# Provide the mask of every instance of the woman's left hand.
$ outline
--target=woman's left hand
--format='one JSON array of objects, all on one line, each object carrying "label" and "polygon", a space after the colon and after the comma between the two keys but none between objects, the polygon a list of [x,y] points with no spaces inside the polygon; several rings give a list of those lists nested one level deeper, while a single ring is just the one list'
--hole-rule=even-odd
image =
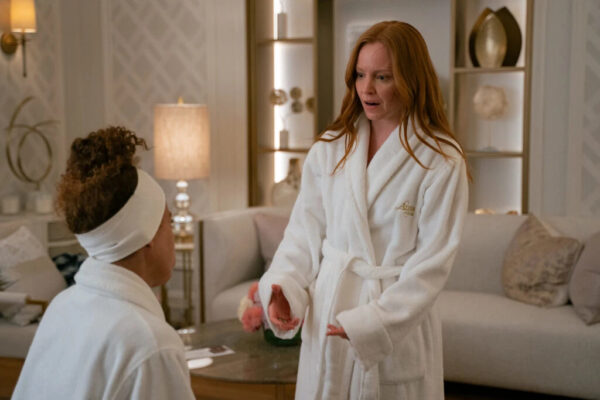
[{"label": "woman's left hand", "polygon": [[330,324],[328,324],[327,329],[328,329],[326,335],[329,336],[338,336],[344,339],[349,340],[349,339],[343,327],[338,327],[334,325]]}]

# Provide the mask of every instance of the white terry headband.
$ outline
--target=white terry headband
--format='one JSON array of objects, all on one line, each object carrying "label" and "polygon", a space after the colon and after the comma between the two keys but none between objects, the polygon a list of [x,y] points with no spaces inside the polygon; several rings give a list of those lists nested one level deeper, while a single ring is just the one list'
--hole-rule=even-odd
[{"label": "white terry headband", "polygon": [[166,202],[164,192],[155,180],[144,171],[138,168],[137,172],[138,178],[137,186],[133,194],[118,212],[99,226],[88,232],[75,235],[81,245],[92,258],[110,263],[124,258],[141,248],[152,240],[158,229],[163,216]]}]

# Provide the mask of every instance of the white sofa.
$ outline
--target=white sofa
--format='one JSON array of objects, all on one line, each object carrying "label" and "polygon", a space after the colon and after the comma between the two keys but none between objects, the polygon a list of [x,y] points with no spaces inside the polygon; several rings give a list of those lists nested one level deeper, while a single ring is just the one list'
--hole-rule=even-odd
[{"label": "white sofa", "polygon": [[[502,290],[501,271],[505,252],[514,234],[527,217],[502,215],[480,216],[468,214],[462,241],[448,284],[438,299],[443,325],[445,380],[583,398],[600,398],[600,324],[587,326],[579,319],[570,305],[548,309],[526,304],[507,298]],[[203,293],[206,321],[235,318],[239,302],[253,282],[258,280],[264,269],[253,217],[258,212],[285,214],[285,211],[266,208],[251,208],[209,215],[201,221],[203,251],[201,257],[204,278]],[[600,219],[555,218],[541,218],[561,234],[585,241],[592,234],[600,230]]]}]

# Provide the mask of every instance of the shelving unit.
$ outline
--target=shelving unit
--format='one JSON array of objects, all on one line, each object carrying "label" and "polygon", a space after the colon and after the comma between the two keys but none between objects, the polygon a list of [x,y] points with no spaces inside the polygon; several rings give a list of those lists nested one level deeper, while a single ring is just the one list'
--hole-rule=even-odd
[{"label": "shelving unit", "polygon": [[[332,27],[333,0],[247,0],[248,23],[249,141],[249,205],[268,205],[273,184],[286,176],[289,159],[298,158],[303,161],[315,138],[331,120],[332,110],[332,68],[333,64]],[[302,103],[302,112],[292,112],[290,91],[293,87],[300,88],[302,93],[298,101]],[[271,103],[269,97],[273,89],[283,89],[287,95],[287,103],[275,106]],[[287,21],[284,34],[279,38],[276,23],[279,12],[285,12]],[[285,128],[289,133],[288,147],[281,147],[279,141],[279,131]],[[312,111],[307,110],[308,98],[314,98]]]},{"label": "shelving unit", "polygon": [[[486,209],[499,213],[514,211],[521,213],[528,213],[528,185],[530,94],[532,41],[533,0],[452,0],[451,71],[449,113],[450,122],[458,138],[466,151],[474,181],[470,188],[469,210]],[[469,56],[469,34],[478,17],[487,6],[494,11],[506,6],[518,22],[522,37],[522,48],[516,65],[492,68],[474,67]],[[483,84],[503,88],[508,101],[508,108],[505,115],[495,120],[485,120],[474,112],[473,99],[476,92]],[[486,147],[494,147],[495,151],[481,150]]]}]

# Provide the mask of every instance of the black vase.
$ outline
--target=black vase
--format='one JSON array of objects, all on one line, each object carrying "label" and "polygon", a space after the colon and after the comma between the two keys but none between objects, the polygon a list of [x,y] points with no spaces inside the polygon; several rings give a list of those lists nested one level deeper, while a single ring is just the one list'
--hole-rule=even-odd
[{"label": "black vase", "polygon": [[301,343],[301,332],[302,328],[300,328],[294,337],[290,339],[283,339],[276,337],[272,330],[264,327],[263,331],[264,337],[267,342],[273,345],[282,347],[293,346],[297,345]]}]

